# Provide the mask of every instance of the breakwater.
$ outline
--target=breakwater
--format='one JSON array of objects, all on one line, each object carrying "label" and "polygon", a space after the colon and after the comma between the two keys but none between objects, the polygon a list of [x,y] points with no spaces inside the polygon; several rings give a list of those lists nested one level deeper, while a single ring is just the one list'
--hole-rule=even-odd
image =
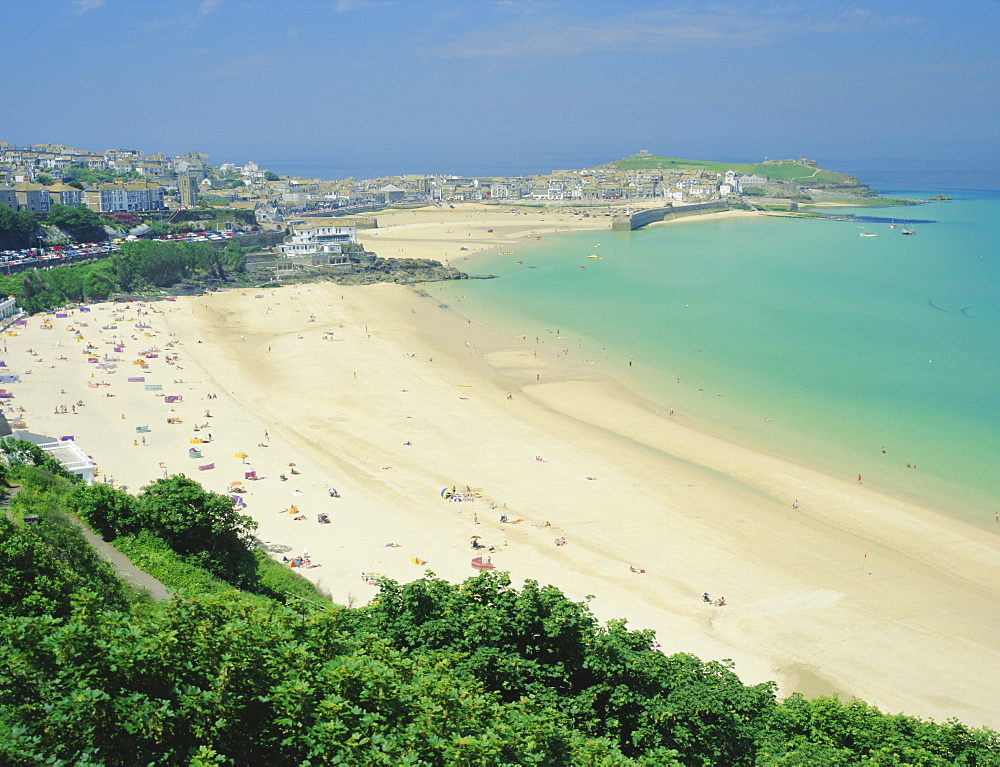
[{"label": "breakwater", "polygon": [[615,231],[632,231],[657,222],[673,220],[685,216],[728,210],[729,204],[721,201],[680,206],[673,205],[639,211],[629,216],[617,217],[613,219],[611,229]]}]

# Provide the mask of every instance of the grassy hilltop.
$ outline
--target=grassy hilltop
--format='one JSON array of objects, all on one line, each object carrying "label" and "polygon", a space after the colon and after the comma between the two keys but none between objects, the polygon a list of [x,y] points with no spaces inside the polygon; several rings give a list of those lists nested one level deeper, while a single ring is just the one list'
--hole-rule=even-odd
[{"label": "grassy hilltop", "polygon": [[599,166],[602,169],[633,170],[651,169],[664,170],[686,170],[703,172],[724,173],[729,170],[733,170],[740,174],[755,174],[767,177],[775,181],[818,187],[850,188],[863,186],[857,178],[848,174],[821,169],[814,161],[801,159],[795,160],[769,160],[759,163],[731,163],[663,157],[649,154],[639,154]]}]

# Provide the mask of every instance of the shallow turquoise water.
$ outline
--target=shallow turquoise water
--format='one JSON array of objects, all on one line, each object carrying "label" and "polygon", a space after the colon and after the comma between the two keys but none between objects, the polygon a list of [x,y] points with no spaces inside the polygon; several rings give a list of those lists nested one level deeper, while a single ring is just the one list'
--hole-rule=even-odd
[{"label": "shallow turquoise water", "polygon": [[[489,256],[469,268],[501,278],[463,283],[461,311],[514,332],[545,336],[549,352],[565,345],[573,356],[628,376],[635,387],[659,405],[752,444],[846,476],[865,475],[866,481],[910,496],[977,523],[989,524],[1000,509],[996,464],[1000,450],[1000,235],[992,224],[1000,219],[1000,195],[976,192],[949,202],[911,207],[848,212],[934,221],[915,225],[917,236],[905,237],[888,225],[762,217],[696,221],[624,233],[573,233],[518,246],[513,256]],[[455,285],[431,286],[447,303]],[[859,237],[861,230],[876,232],[879,237]]]}]

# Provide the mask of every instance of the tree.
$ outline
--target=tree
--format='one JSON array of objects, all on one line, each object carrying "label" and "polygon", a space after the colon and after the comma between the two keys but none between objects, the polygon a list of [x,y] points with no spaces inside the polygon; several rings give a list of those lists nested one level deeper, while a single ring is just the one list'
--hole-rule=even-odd
[{"label": "tree", "polygon": [[280,176],[277,174],[267,169],[264,173],[264,179],[271,182],[280,180]]},{"label": "tree", "polygon": [[76,528],[51,520],[44,520],[38,525],[18,524],[0,515],[0,616],[64,616],[70,614],[72,596],[84,589],[97,594],[106,608],[123,609],[127,606],[126,590],[109,565],[100,558]]},{"label": "tree", "polygon": [[430,577],[404,585],[383,582],[379,599],[366,608],[337,614],[360,631],[368,630],[415,658],[439,653],[456,654],[455,672],[485,686],[510,703],[528,697],[564,717],[570,725],[588,737],[610,737],[626,755],[634,757],[671,748],[683,753],[687,764],[753,765],[755,730],[774,705],[774,684],[743,685],[727,664],[704,663],[691,655],[650,653],[651,632],[626,630],[623,622],[614,622],[602,629],[585,604],[571,602],[558,589],[528,581],[520,591],[511,587],[507,574],[484,573],[458,586]]},{"label": "tree", "polygon": [[56,180],[47,174],[39,174],[35,179],[36,182],[44,186],[51,186],[55,184]]},{"label": "tree", "polygon": [[135,500],[128,492],[103,484],[76,487],[67,499],[67,503],[70,509],[89,524],[91,528],[108,540],[112,540],[120,535],[136,534],[142,531],[143,520]]},{"label": "tree", "polygon": [[165,221],[157,221],[150,223],[146,235],[150,237],[162,237],[170,232],[170,228]]},{"label": "tree", "polygon": [[0,249],[19,249],[31,246],[38,228],[38,223],[33,214],[27,211],[14,211],[8,206],[0,203]]},{"label": "tree", "polygon": [[0,622],[0,760],[8,764],[264,764],[273,765],[332,764],[381,766],[416,765],[638,765],[674,767],[680,763],[663,751],[642,762],[625,758],[609,739],[589,738],[567,727],[564,718],[527,700],[504,704],[473,681],[454,674],[450,658],[414,659],[379,640],[342,634],[328,615],[303,616],[286,608],[261,609],[254,603],[237,599],[192,597],[155,607],[138,617],[101,610],[94,599],[82,596],[71,618],[59,623],[37,619]]},{"label": "tree", "polygon": [[191,562],[207,570],[218,577],[241,588],[252,586],[256,579],[256,561],[253,554],[255,522],[248,516],[237,513],[231,499],[223,495],[206,491],[195,481],[181,475],[160,479],[143,488],[137,499],[137,511],[143,527],[165,540],[170,547]]},{"label": "tree", "polygon": [[46,219],[47,223],[57,227],[68,233],[78,242],[84,242],[103,239],[105,235],[100,216],[85,206],[66,206],[57,204],[52,206]]}]

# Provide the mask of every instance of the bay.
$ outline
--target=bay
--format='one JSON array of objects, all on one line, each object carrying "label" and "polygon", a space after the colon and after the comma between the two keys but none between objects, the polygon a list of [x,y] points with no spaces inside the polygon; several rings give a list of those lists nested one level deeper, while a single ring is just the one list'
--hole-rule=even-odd
[{"label": "bay", "polygon": [[[570,233],[518,246],[514,254],[483,256],[469,266],[475,273],[495,273],[499,279],[462,283],[461,312],[516,333],[546,336],[548,350],[563,348],[597,372],[611,372],[662,410],[675,407],[678,417],[742,442],[848,478],[861,473],[867,482],[980,525],[993,524],[1000,507],[996,463],[1000,450],[1000,238],[991,223],[1000,217],[1000,194],[975,190],[956,193],[954,200],[908,207],[843,210],[905,221],[900,225],[762,216],[700,220],[654,226],[633,233]],[[447,303],[456,286],[444,284],[431,287]],[[916,224],[917,235],[901,236],[907,219],[933,222]],[[933,194],[915,190],[896,184],[914,198]],[[879,236],[859,237],[864,229]]]}]

